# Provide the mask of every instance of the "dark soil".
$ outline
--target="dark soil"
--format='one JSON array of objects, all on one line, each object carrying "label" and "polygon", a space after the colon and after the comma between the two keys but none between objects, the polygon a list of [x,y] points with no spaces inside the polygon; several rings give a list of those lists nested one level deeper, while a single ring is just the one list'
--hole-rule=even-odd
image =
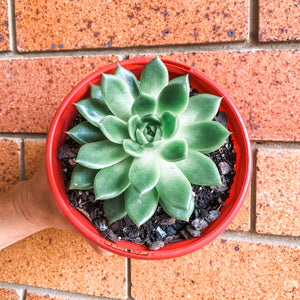
[{"label": "dark soil", "polygon": [[[58,158],[61,159],[63,168],[63,176],[66,193],[71,205],[88,217],[94,226],[103,237],[114,242],[121,239],[146,246],[149,250],[156,250],[172,242],[185,240],[194,237],[200,237],[201,231],[220,216],[220,208],[225,205],[225,201],[229,196],[229,191],[234,179],[236,156],[233,143],[230,136],[225,144],[215,152],[208,154],[218,167],[220,172],[223,186],[212,187],[193,185],[193,189],[195,201],[195,208],[189,222],[177,220],[168,216],[159,205],[156,212],[152,218],[142,226],[138,227],[126,216],[122,219],[114,223],[109,225],[102,208],[102,201],[95,201],[93,190],[82,191],[78,190],[68,190],[69,187],[72,171],[76,163],[75,161],[80,145],[68,137],[65,143],[58,151]],[[226,126],[227,121],[225,114],[221,112],[216,118],[216,120]],[[74,117],[74,121],[72,127],[84,120],[79,114]]]}]

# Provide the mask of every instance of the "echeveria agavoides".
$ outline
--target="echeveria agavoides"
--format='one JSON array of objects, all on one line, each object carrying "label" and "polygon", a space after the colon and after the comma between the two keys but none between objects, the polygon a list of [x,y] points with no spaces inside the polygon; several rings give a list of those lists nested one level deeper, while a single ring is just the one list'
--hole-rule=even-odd
[{"label": "echeveria agavoides", "polygon": [[72,128],[68,135],[81,145],[77,157],[77,164],[72,173],[70,189],[94,189],[96,200],[104,200],[104,211],[111,224],[127,214],[138,227],[150,219],[155,212],[159,202],[168,215],[180,220],[188,221],[194,209],[194,202],[191,184],[216,186],[222,184],[218,169],[212,160],[205,154],[216,150],[224,144],[230,133],[225,127],[213,120],[219,109],[221,98],[210,94],[198,94],[189,98],[190,85],[188,75],[169,80],[168,69],[157,56],[144,67],[139,81],[134,74],[120,65],[116,69],[114,74],[102,74],[101,85],[91,85],[91,98],[81,100],[75,104],[79,112],[87,120]]}]

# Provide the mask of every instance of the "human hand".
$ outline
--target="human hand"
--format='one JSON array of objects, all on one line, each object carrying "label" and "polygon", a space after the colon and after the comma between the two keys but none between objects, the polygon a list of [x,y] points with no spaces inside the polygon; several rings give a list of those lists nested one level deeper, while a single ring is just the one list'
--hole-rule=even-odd
[{"label": "human hand", "polygon": [[[7,193],[0,197],[0,218],[3,231],[0,234],[0,249],[1,249],[31,234],[47,228],[57,228],[65,230],[69,230],[77,234],[79,233],[70,225],[57,206],[53,198],[48,182],[46,173],[44,159],[40,165],[37,171],[31,179],[21,182],[16,185]],[[88,241],[96,252],[104,256],[110,255],[111,253]]]}]

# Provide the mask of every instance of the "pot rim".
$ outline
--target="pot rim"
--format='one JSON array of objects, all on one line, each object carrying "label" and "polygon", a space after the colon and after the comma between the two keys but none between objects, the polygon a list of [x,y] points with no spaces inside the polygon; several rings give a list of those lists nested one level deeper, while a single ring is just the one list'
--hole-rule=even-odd
[{"label": "pot rim", "polygon": [[[240,208],[245,197],[250,184],[252,169],[252,152],[250,142],[245,125],[237,109],[232,101],[222,89],[211,80],[197,70],[178,62],[162,59],[168,69],[169,73],[171,68],[179,76],[175,71],[184,74],[189,73],[190,78],[197,82],[202,82],[206,88],[213,90],[215,94],[223,96],[222,102],[224,111],[231,114],[231,119],[227,122],[234,121],[236,131],[230,129],[233,133],[233,138],[237,156],[236,174],[234,180],[239,180],[239,188],[235,183],[235,196],[230,195],[230,208],[225,215],[222,214],[214,223],[213,229],[210,223],[204,235],[197,238],[192,238],[188,240],[171,244],[155,251],[148,250],[145,247],[121,240],[116,243],[111,242],[102,237],[88,220],[78,211],[70,205],[65,193],[64,189],[60,184],[63,177],[59,173],[59,162],[56,154],[58,147],[58,140],[63,139],[66,134],[61,132],[64,117],[70,122],[76,112],[73,103],[85,97],[87,87],[89,88],[89,84],[100,80],[101,74],[114,71],[118,63],[112,63],[90,74],[74,87],[62,102],[55,115],[51,124],[47,139],[46,148],[46,167],[49,184],[56,203],[65,216],[77,231],[90,241],[103,248],[114,253],[131,258],[142,259],[165,259],[178,257],[192,252],[203,247],[221,234],[230,223]],[[139,69],[149,62],[152,58],[136,58],[120,61],[119,64],[126,68]],[[67,114],[66,111],[73,112]]]}]

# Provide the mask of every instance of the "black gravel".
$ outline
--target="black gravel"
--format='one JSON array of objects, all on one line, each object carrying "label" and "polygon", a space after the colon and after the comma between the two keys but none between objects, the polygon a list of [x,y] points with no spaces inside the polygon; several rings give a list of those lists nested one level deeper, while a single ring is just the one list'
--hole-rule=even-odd
[{"label": "black gravel", "polygon": [[[149,221],[139,227],[134,224],[128,216],[114,223],[109,225],[102,207],[102,201],[95,201],[95,197],[92,189],[87,191],[73,190],[68,190],[70,182],[72,171],[76,163],[75,161],[80,145],[71,139],[67,138],[64,145],[58,149],[58,158],[61,159],[63,168],[63,177],[65,185],[65,190],[71,205],[88,217],[94,226],[103,237],[114,242],[121,239],[145,246],[151,250],[157,250],[167,244],[188,239],[192,237],[199,237],[202,230],[219,217],[221,207],[225,205],[225,201],[229,196],[229,191],[235,175],[235,170],[236,156],[233,143],[230,136],[223,146],[216,151],[207,155],[215,162],[219,169],[223,185],[221,186],[205,186],[193,185],[193,189],[195,201],[195,208],[189,222],[177,220],[168,216],[159,205],[155,214]],[[226,115],[222,112],[217,115],[216,120],[221,123],[226,124]],[[74,118],[73,127],[84,120],[78,113]]]}]

